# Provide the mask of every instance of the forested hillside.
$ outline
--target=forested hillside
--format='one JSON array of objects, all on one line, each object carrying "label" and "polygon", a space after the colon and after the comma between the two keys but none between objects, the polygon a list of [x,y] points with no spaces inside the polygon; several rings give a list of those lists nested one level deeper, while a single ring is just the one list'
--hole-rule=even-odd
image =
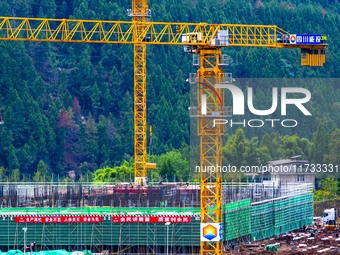
[{"label": "forested hillside", "polygon": [[[0,111],[4,122],[0,127],[0,181],[6,176],[12,176],[12,180],[31,179],[38,167],[56,175],[64,176],[69,170],[75,170],[77,178],[88,172],[108,166],[118,166],[122,164],[130,168],[133,151],[133,47],[129,45],[102,45],[55,43],[11,42],[1,41],[0,46]],[[328,36],[327,62],[323,68],[300,67],[299,50],[284,50],[257,48],[229,48],[224,50],[230,57],[230,64],[225,72],[232,72],[235,78],[261,77],[266,78],[340,78],[340,3],[336,0],[293,0],[287,1],[265,0],[149,0],[153,21],[171,21],[221,23],[266,24],[276,25],[292,33],[324,34]],[[190,140],[189,101],[189,86],[185,81],[189,74],[197,71],[192,64],[192,56],[184,53],[182,47],[168,46],[147,46],[148,125],[153,125],[153,147],[147,150],[153,152],[160,167],[156,175],[164,175],[189,178],[188,174],[179,171],[187,164]],[[334,83],[328,86],[309,86],[313,97],[309,105],[314,113],[308,122],[299,124],[299,128],[286,130],[255,130],[247,129],[243,131],[229,130],[227,135],[230,139],[224,149],[225,156],[238,164],[236,157],[242,157],[250,163],[259,158],[264,161],[274,158],[303,154],[318,163],[339,163],[340,143],[339,127],[340,119],[340,88]],[[68,18],[118,20],[129,20],[126,9],[131,8],[131,0],[1,0],[0,5],[0,16]],[[237,153],[237,141],[242,141],[242,153]]]}]

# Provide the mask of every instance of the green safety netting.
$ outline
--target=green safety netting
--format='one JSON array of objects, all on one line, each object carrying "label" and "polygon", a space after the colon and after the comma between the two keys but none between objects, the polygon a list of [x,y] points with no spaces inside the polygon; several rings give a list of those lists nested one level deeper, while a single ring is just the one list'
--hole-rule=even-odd
[{"label": "green safety netting", "polygon": [[288,198],[283,197],[279,199],[261,203],[253,204],[251,208],[251,216],[252,232],[251,236],[253,241],[268,238],[272,236],[285,233],[295,229],[298,229],[304,226],[311,225],[313,217],[313,195],[311,194],[302,195]]},{"label": "green safety netting", "polygon": [[231,240],[236,239],[240,237],[250,235],[251,233],[251,225],[250,208],[251,202],[248,198],[247,200],[243,200],[236,202],[231,203],[224,206],[224,212],[223,216],[224,226],[224,240]]},{"label": "green safety netting", "polygon": [[[56,224],[50,223],[28,224],[23,223],[17,224],[9,218],[2,220],[0,217],[0,246],[16,246],[22,249],[24,241],[24,234],[22,230],[23,226],[27,227],[27,243],[36,241],[36,248],[45,250],[49,247],[54,247],[59,248],[69,246],[68,250],[90,249],[96,246],[109,245],[120,245],[124,246],[137,245],[166,245],[167,235],[167,228],[164,223],[113,223],[108,218],[101,223],[70,223]],[[176,224],[172,223],[168,228],[169,239],[173,245],[184,246],[199,243],[200,223],[199,219],[192,218],[191,223],[181,224]],[[37,254],[40,255],[54,255],[52,254]]]},{"label": "green safety netting", "polygon": [[[103,222],[95,224],[73,223],[56,224],[44,223],[33,224],[15,223],[13,215],[41,215],[100,214],[104,215],[111,214],[142,214],[146,215],[179,214],[191,215],[191,222],[186,224],[170,224],[169,229],[169,239],[173,245],[197,245],[200,240],[200,219],[194,215],[199,215],[199,208],[97,208],[90,207],[86,208],[0,208],[0,246],[22,249],[24,240],[24,233],[21,227],[28,226],[27,237],[27,244],[36,240],[38,249],[47,249],[43,246],[61,248],[70,245],[78,247],[74,250],[89,249],[96,245],[166,245],[167,228],[163,224],[129,223],[120,224],[112,223],[109,217],[103,218]],[[223,205],[224,240],[231,240],[246,237],[252,240],[260,240],[312,224],[313,210],[313,194],[306,194],[292,197],[284,197],[252,204],[249,199]],[[6,252],[7,255],[22,254],[20,250]],[[40,253],[32,255],[56,255],[58,254],[44,254]],[[76,255],[90,255],[88,254],[72,254]],[[72,255],[59,253],[58,255]]]}]

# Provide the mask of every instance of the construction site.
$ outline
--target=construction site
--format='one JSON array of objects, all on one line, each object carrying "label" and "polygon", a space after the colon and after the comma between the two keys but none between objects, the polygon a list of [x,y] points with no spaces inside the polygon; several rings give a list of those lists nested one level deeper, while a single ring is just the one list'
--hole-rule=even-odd
[{"label": "construction site", "polygon": [[[165,254],[168,247],[170,254],[199,254],[200,232],[199,185],[182,186],[171,184],[156,185],[143,188],[126,185],[88,185],[76,183],[71,184],[51,183],[32,183],[28,184],[18,183],[1,183],[0,188],[1,213],[0,228],[0,250],[22,250],[26,243],[37,242],[37,250],[90,250],[97,253],[107,252],[111,254]],[[280,188],[266,187],[258,183],[223,183],[223,220],[224,224],[222,234],[224,251],[230,250],[241,245],[283,235],[297,229],[312,225],[313,215],[313,203],[312,186],[304,184]]]},{"label": "construction site", "polygon": [[[214,126],[214,118],[228,116],[230,110],[237,113],[236,99],[231,110],[225,106],[224,89],[235,89],[230,75],[221,68],[228,65],[222,49],[228,47],[261,47],[281,49],[300,49],[301,66],[322,66],[325,62],[326,37],[316,33],[298,43],[296,39],[300,34],[292,34],[274,25],[254,25],[154,22],[149,21],[151,14],[146,0],[133,0],[128,13],[133,21],[106,21],[36,18],[0,17],[0,40],[11,41],[134,44],[134,182],[113,184],[69,183],[0,183],[0,250],[17,250],[26,252],[27,243],[36,243],[36,251],[57,250],[77,251],[88,250],[95,253],[112,254],[262,254],[267,246],[274,245],[290,252],[311,252],[322,249],[335,250],[336,242],[329,238],[321,245],[319,239],[309,239],[292,232],[313,225],[313,186],[303,183],[290,185],[266,186],[262,183],[223,183],[221,172],[201,172],[198,184],[179,185],[173,183],[147,184],[147,169],[157,168],[155,164],[147,161],[146,80],[146,45],[175,45],[183,47],[185,53],[194,54],[194,64],[198,69],[197,73],[190,75],[189,80],[195,91],[195,99],[191,106],[195,113],[190,115],[194,119],[199,147],[199,161],[197,165],[211,167],[222,166],[222,143],[226,130],[222,125]],[[286,247],[288,242],[295,247]]]},{"label": "construction site", "polygon": [[[95,253],[111,254],[199,254],[200,230],[199,185],[181,186],[169,183],[141,188],[123,184],[118,185],[100,184],[95,185],[75,183],[70,184],[54,183],[0,183],[1,216],[0,221],[0,250],[16,250],[23,251],[27,244],[35,242],[37,251],[52,251],[59,250],[76,251],[89,250]],[[278,188],[266,187],[259,183],[223,183],[223,220],[224,224],[222,232],[223,254],[270,254],[274,251],[278,254],[339,254],[340,240],[336,231],[330,231],[318,228],[313,223],[313,204],[312,185],[303,184]],[[265,251],[273,246],[279,250]]]}]

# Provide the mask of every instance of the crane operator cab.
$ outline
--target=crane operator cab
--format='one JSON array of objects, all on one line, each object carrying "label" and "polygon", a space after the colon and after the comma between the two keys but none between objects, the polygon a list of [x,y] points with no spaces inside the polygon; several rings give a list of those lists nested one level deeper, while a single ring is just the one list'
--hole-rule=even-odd
[{"label": "crane operator cab", "polygon": [[326,54],[325,52],[327,44],[327,36],[319,34],[278,34],[276,41],[279,46],[283,48],[300,48],[301,52],[300,53],[300,60],[302,66],[323,66],[326,61]]},{"label": "crane operator cab", "polygon": [[199,44],[203,45],[206,44],[212,46],[219,47],[224,46],[228,46],[229,42],[229,35],[228,30],[218,30],[215,37],[208,38],[208,39],[204,38],[204,36],[202,32],[197,32],[187,33],[182,35],[182,43],[187,44],[189,45],[184,45],[184,52],[189,53],[197,53],[197,49]]}]

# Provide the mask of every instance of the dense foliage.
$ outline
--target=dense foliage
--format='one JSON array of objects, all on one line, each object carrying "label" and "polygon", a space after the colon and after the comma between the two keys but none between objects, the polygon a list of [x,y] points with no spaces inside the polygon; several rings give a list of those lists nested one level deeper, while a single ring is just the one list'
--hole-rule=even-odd
[{"label": "dense foliage", "polygon": [[[99,168],[107,170],[90,177],[98,181],[106,177],[113,180],[127,178],[131,171],[131,158],[133,151],[133,63],[132,46],[115,45],[63,44],[2,41],[0,45],[0,109],[4,122],[0,127],[0,178],[7,176],[14,180],[46,180],[45,173],[63,176],[71,170],[75,171],[76,178],[81,178]],[[179,21],[219,23],[275,24],[293,33],[320,33],[328,35],[329,43],[326,66],[321,68],[300,67],[299,50],[284,50],[249,48],[229,48],[225,50],[230,57],[230,65],[227,71],[237,78],[256,77],[308,77],[339,77],[340,3],[335,0],[292,0],[288,1],[260,0],[234,0],[230,1],[194,0],[164,0],[150,1],[154,21]],[[159,167],[152,178],[192,178],[189,172],[182,172],[189,160],[188,146],[190,141],[188,109],[189,105],[189,89],[185,81],[189,73],[195,72],[190,55],[184,54],[182,47],[150,46],[148,50],[148,124],[153,126],[153,146],[147,150],[152,152]],[[340,140],[339,127],[340,117],[339,88],[333,85],[310,87],[312,94],[316,95],[310,105],[313,110],[313,116],[298,128],[286,130],[262,130],[246,129],[242,131],[230,130],[227,135],[229,139],[222,152],[232,164],[254,163],[259,158],[263,161],[270,159],[302,154],[317,162],[339,163]],[[91,1],[81,0],[2,0],[0,4],[0,16],[43,17],[123,20],[128,20],[126,9],[131,6],[131,1],[123,0],[112,1],[106,0]],[[266,96],[260,93],[258,100],[260,105]]]},{"label": "dense foliage", "polygon": [[335,199],[340,196],[338,195],[339,187],[339,182],[337,181],[333,178],[326,178],[322,180],[320,190],[316,191],[314,195],[315,202],[316,201],[323,201]]}]

